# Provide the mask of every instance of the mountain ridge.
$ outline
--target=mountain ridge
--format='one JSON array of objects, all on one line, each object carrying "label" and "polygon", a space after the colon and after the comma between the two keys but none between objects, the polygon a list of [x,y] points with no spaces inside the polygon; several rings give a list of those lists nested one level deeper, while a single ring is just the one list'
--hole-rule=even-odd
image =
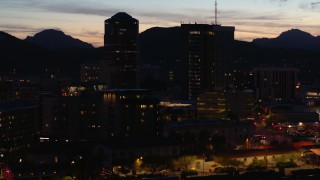
[{"label": "mountain ridge", "polygon": [[[104,58],[104,47],[84,49],[80,48],[48,49],[42,47],[17,38],[6,33],[0,31],[0,72],[5,74],[14,68],[19,72],[26,74],[39,74],[45,69],[59,69],[63,72],[72,74],[78,78],[81,63],[97,63]],[[164,77],[168,75],[168,72],[174,71],[177,76],[181,75],[187,60],[183,51],[183,40],[180,27],[171,27],[167,28],[153,27],[139,34],[139,58],[144,64],[148,64],[160,67]],[[314,72],[318,72],[320,52],[300,49],[268,47],[264,47],[251,42],[235,40],[235,61],[245,61],[253,67],[263,65],[295,65],[303,68],[300,73],[305,72],[304,76],[308,76],[310,68]]]},{"label": "mountain ridge", "polygon": [[81,48],[85,49],[90,48],[94,48],[91,44],[72,37],[73,36],[67,35],[62,31],[53,29],[47,29],[37,33],[33,36],[27,36],[27,38],[23,40],[29,42],[30,42],[38,45],[48,49],[55,49],[74,48]]},{"label": "mountain ridge", "polygon": [[103,48],[69,48],[71,47],[56,49],[48,49],[44,47],[38,45],[15,37],[5,32],[0,31],[0,70],[0,74],[9,74],[14,68],[20,75],[38,75],[42,74],[45,69],[53,70],[60,69],[62,72],[71,74],[73,76],[78,76],[80,69],[80,63],[92,63],[102,59],[103,55]]},{"label": "mountain ridge", "polygon": [[252,40],[253,43],[263,47],[283,48],[298,49],[309,50],[316,51],[320,50],[320,36],[314,36],[307,32],[297,29],[292,29],[281,33],[278,37],[274,38],[259,38]]}]

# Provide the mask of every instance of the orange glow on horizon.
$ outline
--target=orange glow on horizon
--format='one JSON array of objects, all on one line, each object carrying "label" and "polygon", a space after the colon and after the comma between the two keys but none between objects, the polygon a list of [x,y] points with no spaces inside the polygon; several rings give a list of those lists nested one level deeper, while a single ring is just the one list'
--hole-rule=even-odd
[{"label": "orange glow on horizon", "polygon": [[[283,31],[286,31],[290,29],[271,28],[265,27],[260,28],[254,32],[250,32],[249,30],[254,28],[252,27],[241,26],[237,27],[236,25],[235,38],[237,40],[246,41],[251,42],[253,39],[258,38],[275,38],[280,35]],[[91,44],[95,47],[102,47],[103,45],[103,30],[98,31],[97,35],[91,35],[85,34],[81,32],[75,32],[73,27],[73,29],[71,30],[66,30],[66,32],[63,28],[62,31],[64,31],[66,35],[70,35],[75,38]],[[20,39],[24,39],[28,36],[32,36],[36,33],[20,32],[6,32]],[[155,27],[159,27],[161,26],[156,26],[152,24],[140,24],[140,33],[150,28]],[[310,28],[303,28],[305,29],[300,29],[302,30],[312,34],[312,35],[317,36],[320,32],[314,32],[314,30]],[[166,26],[168,27],[180,26],[180,24],[170,24],[171,26]],[[71,32],[73,33],[68,33]]]}]

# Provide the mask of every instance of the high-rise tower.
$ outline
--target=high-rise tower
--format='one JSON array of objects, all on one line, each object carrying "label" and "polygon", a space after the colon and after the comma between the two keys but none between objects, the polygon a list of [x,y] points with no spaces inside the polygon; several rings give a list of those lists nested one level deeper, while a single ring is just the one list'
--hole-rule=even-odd
[{"label": "high-rise tower", "polygon": [[202,91],[222,90],[231,85],[233,85],[233,72],[234,50],[234,27],[230,27],[218,25],[202,24],[183,24],[181,25],[184,35],[185,58],[187,65],[187,75],[188,79],[187,86],[189,98],[192,99],[196,98]]},{"label": "high-rise tower", "polygon": [[135,19],[126,13],[120,12],[105,21],[105,33],[104,37],[105,59],[106,60],[102,71],[102,79],[105,79],[110,88],[137,88],[137,67],[138,61],[137,52],[138,50],[137,45],[137,41],[139,30],[139,21]]}]

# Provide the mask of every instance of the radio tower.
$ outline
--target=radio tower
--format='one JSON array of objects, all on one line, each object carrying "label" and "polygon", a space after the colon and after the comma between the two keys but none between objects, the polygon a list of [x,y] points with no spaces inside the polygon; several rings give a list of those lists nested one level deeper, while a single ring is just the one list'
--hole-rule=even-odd
[{"label": "radio tower", "polygon": [[218,21],[217,19],[218,13],[218,5],[217,0],[215,0],[215,23],[213,24],[217,25],[218,24],[217,20]]}]

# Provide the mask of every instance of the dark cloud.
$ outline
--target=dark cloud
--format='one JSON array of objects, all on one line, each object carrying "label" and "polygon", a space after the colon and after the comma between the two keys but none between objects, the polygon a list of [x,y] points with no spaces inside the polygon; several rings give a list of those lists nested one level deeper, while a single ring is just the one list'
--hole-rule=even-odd
[{"label": "dark cloud", "polygon": [[290,0],[270,0],[270,2],[275,3],[281,3],[278,5],[283,5],[281,4],[288,2]]},{"label": "dark cloud", "polygon": [[79,14],[92,15],[105,16],[109,16],[112,14],[113,14],[118,11],[118,10],[111,8],[106,8],[100,7],[102,8],[90,7],[86,7],[79,5],[73,5],[61,4],[57,4],[55,5],[51,5],[43,6],[44,9],[53,12],[68,13],[75,14]]},{"label": "dark cloud", "polygon": [[[122,11],[127,12],[135,17],[142,17],[149,20],[154,19],[156,23],[156,21],[172,20],[179,19],[185,19],[192,15],[184,15],[187,13],[169,13],[167,12],[163,13],[159,11],[150,11],[143,9],[118,9],[106,4],[95,4],[94,6],[87,3],[85,4],[79,4],[81,3],[76,4],[71,2],[65,1],[62,3],[56,3],[48,4],[38,0],[33,0],[27,4],[32,4],[32,6],[27,6],[30,10],[37,11],[46,11],[60,13],[76,14],[93,15],[98,16],[109,17],[113,15],[118,12]],[[26,3],[21,0],[17,0],[22,2],[21,7],[25,7]]]},{"label": "dark cloud", "polygon": [[320,6],[320,2],[313,2],[312,1],[311,6],[314,10],[314,8],[319,8]]},{"label": "dark cloud", "polygon": [[318,2],[305,3],[301,3],[299,4],[299,8],[306,10],[316,10],[320,9],[320,1],[316,1]]},{"label": "dark cloud", "polygon": [[45,29],[55,29],[60,30],[59,28],[53,27],[49,28],[51,27],[41,28],[36,28],[31,26],[18,24],[0,24],[0,29],[3,31],[10,32],[8,33],[13,32],[32,33],[36,33],[41,31]]},{"label": "dark cloud", "polygon": [[3,4],[4,7],[11,8],[20,9],[26,11],[38,11],[42,12],[45,11],[62,13],[79,14],[93,15],[104,16],[109,16],[114,13],[119,11],[118,10],[110,6],[108,8],[106,4],[97,4],[95,1],[95,4],[85,3],[85,4],[80,2],[71,0],[67,1],[56,1],[34,0],[1,0]]},{"label": "dark cloud", "polygon": [[[232,10],[230,11],[222,11],[220,17],[220,19],[224,20],[242,21],[250,21],[257,22],[264,21],[262,22],[271,21],[280,21],[292,19],[292,18],[287,15],[286,13],[280,12],[251,12],[240,10]],[[210,17],[208,18],[214,18],[212,17],[214,16]]]}]

